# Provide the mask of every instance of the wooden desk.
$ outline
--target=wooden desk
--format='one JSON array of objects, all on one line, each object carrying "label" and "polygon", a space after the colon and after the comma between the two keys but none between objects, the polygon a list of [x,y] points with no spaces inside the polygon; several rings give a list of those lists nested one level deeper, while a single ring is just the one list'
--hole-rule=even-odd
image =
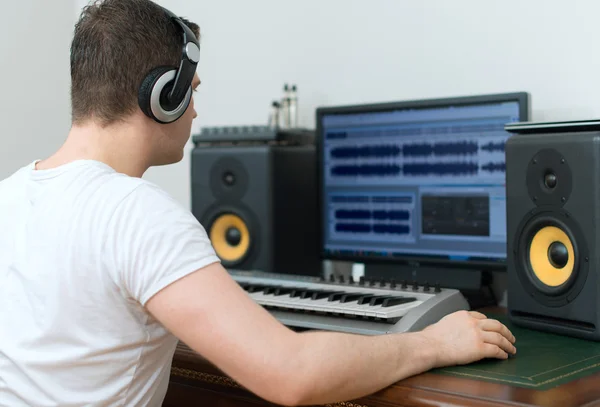
[{"label": "wooden desk", "polygon": [[[354,401],[329,405],[333,407],[389,407],[404,406],[408,407],[441,406],[535,406],[554,407],[591,406],[600,405],[600,373],[545,391],[539,391],[467,379],[444,376],[430,373],[424,373],[397,383],[373,395]],[[174,358],[170,385],[163,407],[193,407],[197,406],[226,407],[274,406],[245,390],[204,359],[184,345],[179,345]]]}]

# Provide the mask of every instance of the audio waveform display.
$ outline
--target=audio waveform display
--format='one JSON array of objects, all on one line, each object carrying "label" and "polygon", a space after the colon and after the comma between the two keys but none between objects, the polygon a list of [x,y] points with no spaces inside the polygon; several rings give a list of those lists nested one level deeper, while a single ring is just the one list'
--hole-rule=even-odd
[{"label": "audio waveform display", "polygon": [[368,176],[372,177],[383,176],[398,176],[401,172],[400,166],[396,164],[361,164],[357,165],[341,165],[332,167],[331,172],[332,176]]},{"label": "audio waveform display", "polygon": [[476,155],[480,150],[493,152],[497,150],[503,152],[504,150],[504,143],[489,143],[479,148],[477,141],[460,141],[456,142],[418,143],[401,145],[375,145],[335,147],[331,149],[330,154],[332,158],[343,159],[351,159],[375,157],[385,158],[388,157],[398,157],[401,155],[405,157],[412,157],[447,156]]},{"label": "audio waveform display", "polygon": [[327,166],[326,173],[327,178],[326,183],[332,185],[338,182],[344,185],[351,183],[365,183],[381,185],[387,185],[393,182],[424,183],[438,182],[442,179],[451,183],[470,182],[502,182],[505,175],[505,159],[504,154],[506,135],[494,135],[493,137],[471,136],[464,136],[455,140],[447,140],[447,137],[433,137],[433,140],[420,141],[415,138],[397,138],[389,141],[384,138],[380,138],[370,141],[364,139],[354,145],[348,143],[351,139],[342,140],[334,142],[326,153]]},{"label": "audio waveform display", "polygon": [[331,149],[331,156],[334,158],[346,159],[353,158],[383,157],[398,157],[402,149],[396,145],[375,145],[373,146],[345,147],[339,147]]},{"label": "audio waveform display", "polygon": [[465,163],[458,162],[454,163],[435,163],[431,164],[427,163],[423,163],[405,164],[403,169],[404,174],[408,176],[418,176],[433,175],[437,176],[450,175],[456,176],[471,175],[476,175],[479,169],[477,164],[467,162]]},{"label": "audio waveform display", "polygon": [[382,195],[345,195],[337,194],[329,197],[328,205],[330,224],[329,228],[330,232],[335,238],[344,240],[381,242],[389,238],[405,241],[414,241],[415,237],[413,229],[413,214],[416,203],[414,194]]},{"label": "audio waveform display", "polygon": [[384,224],[376,224],[372,225],[367,223],[338,223],[335,227],[336,231],[339,232],[366,234],[370,233],[381,234],[408,235],[411,233],[410,226],[406,225]]},{"label": "audio waveform display", "polygon": [[405,210],[373,210],[375,211],[367,210],[337,210],[335,213],[335,219],[348,219],[367,220],[371,219],[382,220],[409,220],[410,216],[409,211]]},{"label": "audio waveform display", "polygon": [[497,172],[505,172],[506,170],[506,165],[504,162],[500,162],[494,163],[495,162],[491,162],[485,164],[481,166],[481,170],[484,171],[492,173]]},{"label": "audio waveform display", "polygon": [[385,164],[338,165],[331,168],[331,173],[333,176],[350,177],[362,176],[367,177],[376,177],[397,176],[402,173],[406,176],[418,177],[423,176],[473,176],[478,174],[479,170],[479,164],[470,162],[443,162],[439,163],[408,163],[403,165]]},{"label": "audio waveform display", "polygon": [[474,141],[460,141],[458,142],[449,142],[427,143],[408,144],[403,146],[402,153],[404,157],[423,157],[435,155],[436,156],[470,155],[476,155],[478,151],[478,143]]},{"label": "audio waveform display", "polygon": [[489,143],[482,145],[481,148],[482,151],[486,151],[491,153],[496,152],[500,152],[504,153],[505,151],[505,142],[489,142]]}]

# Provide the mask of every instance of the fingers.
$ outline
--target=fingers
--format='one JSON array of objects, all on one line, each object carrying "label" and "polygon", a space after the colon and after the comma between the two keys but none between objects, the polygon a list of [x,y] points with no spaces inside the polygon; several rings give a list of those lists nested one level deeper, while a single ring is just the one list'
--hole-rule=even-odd
[{"label": "fingers", "polygon": [[506,326],[498,321],[493,319],[487,319],[479,322],[480,328],[485,331],[490,331],[497,332],[506,338],[512,343],[515,343],[516,340],[514,336]]},{"label": "fingers", "polygon": [[506,353],[512,354],[516,354],[516,348],[510,343],[508,339],[500,334],[501,333],[487,331],[483,331],[482,337],[486,345],[489,344],[494,345],[499,348]]},{"label": "fingers", "polygon": [[508,354],[501,348],[495,345],[487,343],[484,344],[483,353],[483,357],[491,358],[506,359],[508,358]]},{"label": "fingers", "polygon": [[469,315],[477,319],[487,319],[487,316],[479,312],[475,311],[469,311]]}]

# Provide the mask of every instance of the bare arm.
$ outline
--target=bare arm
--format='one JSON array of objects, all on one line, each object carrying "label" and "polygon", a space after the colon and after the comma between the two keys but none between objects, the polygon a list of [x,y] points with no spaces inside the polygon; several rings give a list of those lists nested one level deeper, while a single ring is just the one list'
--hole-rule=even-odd
[{"label": "bare arm", "polygon": [[[148,310],[176,336],[243,386],[259,396],[274,403],[289,405],[320,404],[347,400],[370,394],[399,380],[443,364],[451,364],[459,356],[466,362],[486,356],[505,357],[505,353],[497,345],[511,351],[512,345],[500,334],[489,336],[489,340],[498,344],[484,347],[475,340],[483,341],[483,336],[477,337],[468,329],[455,337],[464,344],[452,349],[437,337],[448,329],[459,330],[456,319],[480,320],[463,313],[419,333],[372,336],[364,336],[327,332],[296,333],[281,324],[247,295],[219,264],[213,264],[170,285],[154,296],[147,304]],[[472,345],[473,349],[470,354],[457,348]],[[456,357],[441,356],[447,351],[455,351]],[[468,342],[467,334],[474,339]],[[468,322],[475,328],[476,322]]]}]

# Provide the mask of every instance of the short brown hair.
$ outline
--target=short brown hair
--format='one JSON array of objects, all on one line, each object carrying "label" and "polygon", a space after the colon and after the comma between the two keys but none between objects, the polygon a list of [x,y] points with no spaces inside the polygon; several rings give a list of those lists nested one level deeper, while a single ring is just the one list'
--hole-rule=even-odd
[{"label": "short brown hair", "polygon": [[[153,69],[159,66],[169,66],[178,67],[181,54],[181,34],[176,25],[161,7],[149,0],[97,0],[84,8],[78,21],[75,26],[74,36],[71,47],[71,86],[72,120],[75,125],[93,119],[105,126],[121,120],[135,111],[138,107],[138,89],[145,76]],[[199,37],[199,26],[183,18],[183,22]]]}]

